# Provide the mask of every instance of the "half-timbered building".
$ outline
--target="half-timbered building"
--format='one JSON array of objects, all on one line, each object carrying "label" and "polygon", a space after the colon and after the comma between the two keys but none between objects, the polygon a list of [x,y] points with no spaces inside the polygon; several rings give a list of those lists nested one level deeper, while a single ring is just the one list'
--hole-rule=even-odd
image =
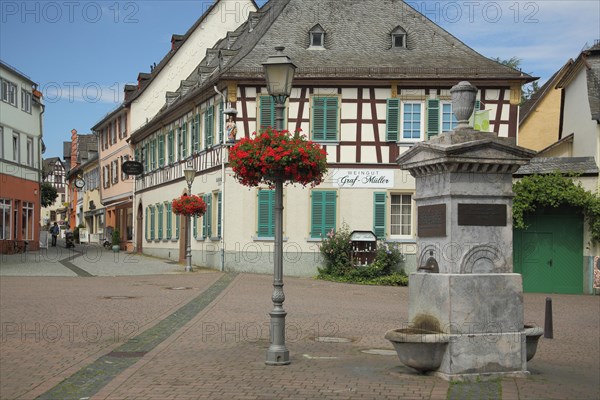
[{"label": "half-timbered building", "polygon": [[268,272],[272,270],[274,191],[267,187],[249,189],[238,184],[227,165],[225,108],[236,108],[237,139],[275,124],[273,99],[267,93],[262,65],[278,46],[285,46],[284,53],[298,66],[291,96],[286,104],[285,124],[290,131],[299,130],[324,147],[328,154],[329,172],[324,183],[312,189],[288,185],[284,194],[284,255],[287,275],[314,275],[320,262],[319,244],[328,232],[347,225],[350,230],[372,230],[379,238],[400,242],[407,257],[407,269],[414,267],[415,240],[414,179],[396,166],[395,159],[414,144],[454,128],[456,122],[453,117],[449,88],[465,79],[478,87],[477,106],[489,112],[489,129],[504,137],[516,137],[521,85],[532,78],[481,55],[401,1],[375,0],[328,2],[313,0],[271,0],[239,27],[218,41],[176,92],[167,93],[164,106],[156,116],[133,133],[129,141],[135,149],[135,157],[144,163],[145,173],[136,180],[134,204],[137,216],[138,251],[159,256],[182,260],[184,252],[185,221],[172,214],[169,201],[188,191],[182,172],[189,164],[197,171],[191,193],[203,195],[209,207],[204,217],[192,220],[192,251],[194,264],[237,271]]}]

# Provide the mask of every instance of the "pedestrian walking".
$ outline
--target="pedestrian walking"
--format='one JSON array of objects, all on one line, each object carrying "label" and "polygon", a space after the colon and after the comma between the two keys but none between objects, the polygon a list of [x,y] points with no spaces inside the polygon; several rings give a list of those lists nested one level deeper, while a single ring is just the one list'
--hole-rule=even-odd
[{"label": "pedestrian walking", "polygon": [[56,247],[57,237],[60,231],[60,229],[57,224],[58,223],[54,222],[54,225],[51,227],[50,232],[52,236],[52,247]]}]

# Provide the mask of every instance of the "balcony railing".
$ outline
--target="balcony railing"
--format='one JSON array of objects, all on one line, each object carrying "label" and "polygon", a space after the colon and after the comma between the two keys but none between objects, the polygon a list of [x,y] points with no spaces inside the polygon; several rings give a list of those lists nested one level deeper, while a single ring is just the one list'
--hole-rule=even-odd
[{"label": "balcony railing", "polygon": [[185,177],[183,172],[187,167],[187,163],[191,161],[194,169],[199,173],[204,172],[213,168],[221,166],[221,162],[228,162],[228,145],[218,145],[201,151],[194,154],[186,159],[169,164],[150,172],[141,175],[135,182],[135,191],[140,191],[175,180]]}]

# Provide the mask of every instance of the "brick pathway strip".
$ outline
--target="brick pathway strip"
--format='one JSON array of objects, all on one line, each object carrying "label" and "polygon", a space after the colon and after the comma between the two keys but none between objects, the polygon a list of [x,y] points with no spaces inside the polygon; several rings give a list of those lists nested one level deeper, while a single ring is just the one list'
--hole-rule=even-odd
[{"label": "brick pathway strip", "polygon": [[65,259],[59,261],[62,265],[69,269],[76,274],[81,277],[92,277],[95,276],[86,271],[74,265],[71,261],[76,258],[82,256],[83,254],[78,252],[74,252],[77,253]]},{"label": "brick pathway strip", "polygon": [[502,400],[501,385],[500,380],[492,380],[494,381],[474,382],[455,382],[451,384],[448,393],[448,400]]},{"label": "brick pathway strip", "polygon": [[37,398],[40,399],[74,399],[89,398],[95,394],[119,374],[138,361],[147,353],[178,330],[209,305],[235,278],[237,274],[225,274],[204,292],[157,324],[131,339],[111,352],[85,367],[50,390]]}]

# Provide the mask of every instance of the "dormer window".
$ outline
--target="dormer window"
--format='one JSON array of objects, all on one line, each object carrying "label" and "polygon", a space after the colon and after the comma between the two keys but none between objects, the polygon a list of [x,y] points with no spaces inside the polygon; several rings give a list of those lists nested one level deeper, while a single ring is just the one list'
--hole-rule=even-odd
[{"label": "dormer window", "polygon": [[313,49],[317,48],[324,49],[324,39],[325,33],[324,29],[319,25],[321,24],[316,24],[309,32],[310,40],[310,44],[309,48],[313,48]]},{"label": "dormer window", "polygon": [[398,26],[391,33],[392,44],[392,48],[406,48],[407,46],[407,33],[402,27]]}]

